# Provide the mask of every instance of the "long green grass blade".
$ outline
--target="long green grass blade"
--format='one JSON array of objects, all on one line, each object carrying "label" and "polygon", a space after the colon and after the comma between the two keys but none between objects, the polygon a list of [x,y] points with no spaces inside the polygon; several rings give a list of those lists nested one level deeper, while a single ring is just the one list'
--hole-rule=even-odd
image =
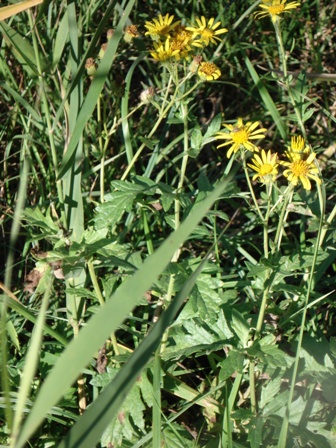
[{"label": "long green grass blade", "polygon": [[[25,365],[22,373],[18,397],[15,412],[13,424],[13,434],[17,434],[19,428],[22,420],[26,404],[39,361],[41,345],[42,345],[44,325],[53,281],[51,269],[49,269],[43,274],[47,277],[47,288],[43,296],[36,324],[34,328],[27,353]],[[46,282],[46,279],[42,280]]]},{"label": "long green grass blade", "polygon": [[[22,316],[30,322],[35,324],[38,318],[27,308],[19,302],[8,296],[6,300],[7,300],[7,306],[18,313],[18,314]],[[50,327],[44,322],[44,333],[49,335],[59,342],[63,345],[66,346],[69,341],[56,331]],[[4,296],[0,296],[0,305],[4,300]]]},{"label": "long green grass blade", "polygon": [[[66,438],[60,444],[57,448],[85,448],[89,446],[94,446],[98,441],[102,433],[106,427],[116,415],[126,396],[137,379],[142,370],[153,356],[153,354],[160,344],[162,336],[166,330],[173,321],[184,300],[190,292],[206,261],[205,259],[203,262],[188,280],[187,280],[179,294],[174,299],[168,309],[163,313],[158,321],[153,328],[117,375],[76,423]],[[160,426],[157,428],[153,427],[153,431],[161,432]]]},{"label": "long green grass blade", "polygon": [[269,112],[273,119],[277,127],[282,138],[286,141],[287,135],[286,128],[282,118],[278,111],[276,106],[268,91],[263,82],[254,68],[251,62],[247,56],[245,58],[245,63],[255,84],[264,103],[266,108]]},{"label": "long green grass blade", "polygon": [[107,76],[111,68],[122,34],[123,29],[134,4],[136,0],[130,0],[127,5],[111,39],[102,60],[101,60],[93,81],[82,106],[72,135],[68,146],[67,151],[59,171],[59,178],[62,178],[71,166],[73,161],[73,157],[78,143],[87,122],[96,107],[97,101],[102,90]]}]

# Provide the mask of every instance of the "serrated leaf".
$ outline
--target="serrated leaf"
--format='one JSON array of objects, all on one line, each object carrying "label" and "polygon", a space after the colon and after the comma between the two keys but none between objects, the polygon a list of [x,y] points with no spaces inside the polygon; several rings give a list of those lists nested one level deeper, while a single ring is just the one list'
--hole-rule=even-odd
[{"label": "serrated leaf", "polygon": [[150,150],[154,150],[156,145],[158,144],[159,140],[160,139],[154,138],[150,139],[140,136],[139,139],[142,143],[146,145]]},{"label": "serrated leaf", "polygon": [[229,378],[234,374],[238,372],[242,372],[244,365],[244,358],[245,360],[244,354],[236,350],[231,350],[229,353],[227,358],[223,360],[220,364],[220,368],[219,379],[220,381],[224,381]]},{"label": "serrated leaf", "polygon": [[336,403],[336,390],[335,386],[336,382],[336,369],[333,369],[327,372],[321,372],[317,374],[317,378],[321,385],[323,398],[324,397],[329,403]]},{"label": "serrated leaf", "polygon": [[108,195],[105,202],[97,206],[96,210],[96,214],[94,218],[95,226],[97,230],[103,229],[107,227],[112,227],[117,224],[122,215],[124,211],[131,211],[132,206],[135,199],[138,193],[137,191],[132,190],[127,192],[123,191],[117,191]]},{"label": "serrated leaf", "polygon": [[[123,440],[131,440],[135,431],[133,424],[140,430],[143,431],[145,426],[144,415],[146,408],[143,402],[142,395],[142,387],[149,384],[146,371],[141,374],[140,379],[135,384],[127,396],[115,420],[108,426],[103,435],[101,441],[104,446],[108,446],[109,442],[111,444],[120,445]],[[119,369],[113,368],[114,369],[109,368],[107,372],[96,376],[89,383],[97,387],[106,387],[118,373]]]},{"label": "serrated leaf", "polygon": [[205,140],[213,136],[214,134],[220,130],[222,122],[222,114],[217,114],[213,119],[209,125],[207,130],[204,136],[203,140]]},{"label": "serrated leaf", "polygon": [[[285,369],[290,365],[291,361],[285,353],[272,343],[269,344],[260,342],[255,343],[247,349],[249,354],[254,357],[259,359],[263,363],[275,368],[279,368],[283,367]],[[272,335],[270,336],[274,339]]]},{"label": "serrated leaf", "polygon": [[199,152],[201,148],[203,139],[201,130],[197,127],[193,129],[190,140],[191,148],[196,151]]},{"label": "serrated leaf", "polygon": [[263,408],[262,413],[263,416],[266,417],[270,416],[274,414],[280,415],[282,418],[284,415],[286,410],[288,399],[288,397],[289,391],[287,390],[278,395]]},{"label": "serrated leaf", "polygon": [[97,297],[95,293],[86,289],[87,288],[81,288],[76,286],[76,288],[67,288],[65,292],[70,295],[87,298],[89,299],[97,300]]},{"label": "serrated leaf", "polygon": [[174,423],[166,427],[163,431],[162,437],[164,442],[164,447],[175,448],[197,448],[197,444],[192,438],[189,432],[184,428]]},{"label": "serrated leaf", "polygon": [[267,403],[268,403],[273,400],[274,397],[279,393],[282,382],[282,377],[279,376],[272,380],[271,380],[263,386],[261,390],[261,394],[258,406],[259,406],[259,409],[263,409]]},{"label": "serrated leaf", "polygon": [[263,429],[265,422],[263,418],[259,417],[254,417],[251,421],[248,426],[248,440],[250,443],[250,448],[259,448],[263,443]]},{"label": "serrated leaf", "polygon": [[26,208],[23,215],[24,219],[32,226],[36,226],[42,233],[42,229],[43,230],[50,233],[50,235],[57,234],[59,230],[59,226],[54,222],[50,215],[50,211],[49,207],[44,215],[41,210],[37,207],[33,209],[31,208]]},{"label": "serrated leaf", "polygon": [[304,359],[305,365],[305,371],[308,372],[314,373],[314,374],[318,372],[328,372],[329,370],[326,366],[321,364],[311,355],[303,348],[301,348],[300,353],[300,358]]},{"label": "serrated leaf", "polygon": [[246,347],[248,341],[250,337],[250,327],[248,323],[246,321],[243,315],[235,309],[232,309],[232,314],[231,327],[238,337],[243,347]]},{"label": "serrated leaf", "polygon": [[194,308],[198,310],[198,314],[201,319],[209,323],[216,322],[219,310],[219,305],[223,303],[221,298],[214,289],[211,284],[211,276],[202,276],[202,278],[199,278],[190,298]]}]

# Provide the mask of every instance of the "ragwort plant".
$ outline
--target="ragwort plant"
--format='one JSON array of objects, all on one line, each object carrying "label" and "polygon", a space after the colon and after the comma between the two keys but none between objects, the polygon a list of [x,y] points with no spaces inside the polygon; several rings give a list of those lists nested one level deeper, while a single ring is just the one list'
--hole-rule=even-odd
[{"label": "ragwort plant", "polygon": [[[282,117],[247,56],[245,63],[268,111],[268,128],[257,120],[238,116],[230,123],[219,114],[202,128],[196,99],[209,84],[215,89],[222,70],[216,57],[228,33],[234,33],[242,19],[251,15],[251,7],[233,25],[199,13],[194,20],[168,13],[150,17],[139,25],[128,22],[135,1],[129,1],[122,11],[112,2],[101,19],[89,44],[82,36],[81,27],[88,31],[89,15],[78,15],[74,4],[67,4],[60,16],[55,5],[48,5],[49,14],[60,22],[58,32],[49,27],[48,42],[40,36],[47,17],[28,14],[28,26],[15,15],[16,27],[1,23],[1,32],[12,46],[1,53],[2,71],[6,75],[5,100],[14,100],[16,127],[24,131],[19,148],[20,186],[10,236],[1,313],[2,402],[3,416],[2,443],[12,447],[33,446],[83,447],[94,446],[198,446],[202,447],[261,446],[333,446],[335,340],[325,341],[307,319],[328,297],[331,288],[320,290],[319,282],[335,258],[328,247],[334,239],[330,229],[336,208],[326,211],[325,181],[305,125],[314,112],[303,77],[296,79],[289,74],[281,25],[301,4],[284,0],[263,0],[256,18],[272,20],[281,64],[278,81],[288,113]],[[21,219],[26,238],[25,255],[34,246],[24,288],[14,288],[12,280]],[[14,94],[19,87],[3,55],[7,54],[22,65],[22,76],[31,78],[25,99]],[[222,172],[202,163],[202,154],[215,142]],[[40,175],[47,188],[30,203],[24,192],[39,184]],[[47,50],[53,48],[53,70],[46,76]],[[112,18],[115,25],[99,47]],[[44,167],[40,141],[48,150]],[[12,154],[12,143],[6,144],[5,155]],[[21,36],[29,30],[31,45]],[[61,93],[56,102],[51,85]],[[7,136],[12,128],[10,121],[6,123]],[[143,84],[136,93],[134,83]],[[40,101],[33,101],[39,91]]]}]

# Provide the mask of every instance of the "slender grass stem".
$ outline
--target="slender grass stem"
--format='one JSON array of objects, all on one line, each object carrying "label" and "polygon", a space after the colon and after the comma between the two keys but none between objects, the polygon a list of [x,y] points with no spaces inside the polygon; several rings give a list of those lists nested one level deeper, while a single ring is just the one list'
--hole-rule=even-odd
[{"label": "slender grass stem", "polygon": [[274,24],[275,31],[278,44],[279,53],[281,61],[283,74],[284,74],[284,79],[286,87],[288,94],[296,115],[302,134],[306,140],[307,136],[303,120],[297,103],[293,95],[292,88],[290,83],[290,79],[288,75],[287,61],[287,57],[284,46],[282,36],[280,21],[276,20]]},{"label": "slender grass stem", "polygon": [[293,187],[291,183],[284,195],[284,199],[277,227],[272,253],[275,253],[276,250],[280,252],[281,243],[286,221],[287,221],[287,218],[289,211],[287,207],[291,200],[293,195]]},{"label": "slender grass stem", "polygon": [[43,108],[47,125],[47,129],[53,167],[55,173],[56,185],[57,190],[58,198],[61,208],[60,215],[61,213],[61,221],[64,228],[67,228],[67,223],[65,218],[64,205],[64,196],[62,184],[62,181],[58,179],[58,171],[59,163],[53,129],[51,115],[50,113],[49,100],[46,93],[47,88],[41,66],[40,56],[37,37],[36,38],[35,27],[31,11],[29,9],[28,13],[29,21],[32,32],[32,39],[35,56],[39,78],[41,97]]},{"label": "slender grass stem", "polygon": [[245,149],[241,149],[241,154],[245,176],[248,186],[253,202],[253,203],[261,221],[264,222],[264,217],[261,211],[257,200],[254,191],[251,181],[249,173],[246,162],[245,151]]}]

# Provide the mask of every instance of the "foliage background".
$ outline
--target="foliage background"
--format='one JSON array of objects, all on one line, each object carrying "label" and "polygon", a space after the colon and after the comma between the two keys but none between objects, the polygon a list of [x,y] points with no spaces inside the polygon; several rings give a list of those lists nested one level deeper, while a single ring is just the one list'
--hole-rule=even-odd
[{"label": "foliage background", "polygon": [[[1,90],[0,118],[1,184],[1,355],[0,442],[3,446],[64,447],[160,446],[175,447],[266,447],[270,446],[335,447],[335,392],[336,360],[334,288],[335,281],[334,176],[335,79],[321,80],[316,73],[334,74],[335,4],[321,0],[307,0],[280,21],[289,70],[302,73],[291,81],[309,144],[318,155],[323,180],[324,211],[315,184],[310,192],[298,187],[291,201],[280,249],[267,260],[263,255],[264,236],[240,161],[226,158],[226,151],[217,150],[213,137],[223,122],[233,123],[240,117],[247,121],[260,121],[268,131],[262,147],[283,154],[291,136],[301,132],[283,79],[275,72],[281,65],[274,29],[269,19],[255,20],[253,14],[259,2],[132,1],[120,3],[94,0],[78,2],[52,1],[0,22],[2,41],[0,50]],[[173,101],[164,113],[151,103],[141,104],[140,95],[147,87],[154,87],[156,103],[169,105],[168,72],[148,56],[149,40],[145,35],[144,21],[153,19],[159,13],[168,13],[185,22],[201,15],[218,18],[229,31],[218,46],[207,50],[204,56],[218,65],[222,74],[218,80],[199,84],[185,101]],[[123,38],[124,26],[133,23],[139,26],[140,37],[128,44]],[[273,239],[281,211],[278,207],[268,223],[269,239]],[[93,80],[86,74],[85,63],[92,56],[98,67]],[[109,28],[116,29],[102,59],[98,55]],[[261,208],[269,199],[259,183],[253,183]],[[271,200],[275,205],[286,185],[282,178]],[[266,314],[262,314],[263,291],[268,290]],[[262,332],[254,335],[262,315]]]}]

